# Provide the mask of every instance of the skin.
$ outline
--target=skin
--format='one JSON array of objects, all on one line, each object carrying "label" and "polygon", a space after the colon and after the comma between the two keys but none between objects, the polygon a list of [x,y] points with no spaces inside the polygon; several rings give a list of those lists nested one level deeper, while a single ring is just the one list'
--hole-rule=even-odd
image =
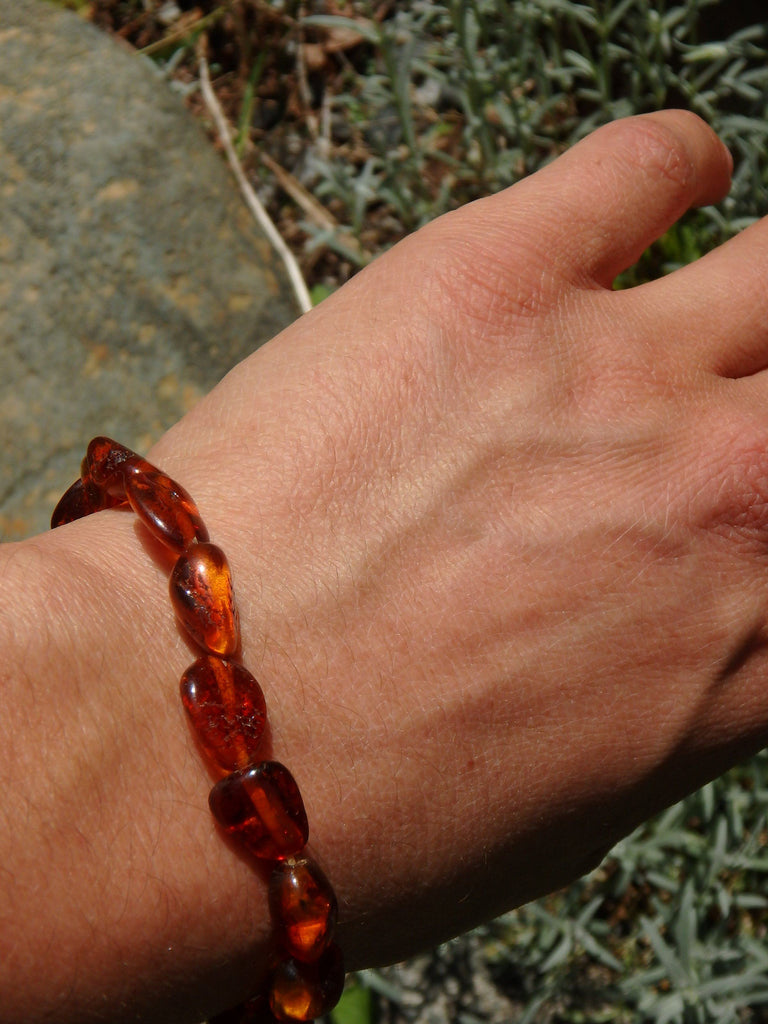
[{"label": "skin", "polygon": [[[636,824],[764,745],[768,728],[766,639],[768,535],[768,223],[757,224],[716,252],[664,279],[623,293],[610,291],[612,280],[690,206],[718,201],[729,190],[730,157],[704,123],[681,111],[612,123],[516,187],[440,219],[400,245],[238,367],[148,455],[192,493],[212,534],[232,563],[243,627],[243,658],[265,690],[271,725],[266,751],[290,767],[305,795],[313,847],[341,899],[340,940],[350,969],[400,958],[579,876]],[[177,698],[178,678],[194,656],[174,622],[167,597],[168,564],[130,516],[112,510],[0,551],[2,583],[0,694],[0,1022],[195,1021],[245,996],[259,982],[270,938],[263,879],[216,831],[207,809],[208,777]]]}]

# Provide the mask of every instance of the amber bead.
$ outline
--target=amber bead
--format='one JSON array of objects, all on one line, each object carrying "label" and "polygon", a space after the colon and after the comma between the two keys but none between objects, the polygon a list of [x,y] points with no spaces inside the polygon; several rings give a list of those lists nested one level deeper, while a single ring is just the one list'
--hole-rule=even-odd
[{"label": "amber bead", "polygon": [[330,883],[320,867],[310,857],[303,857],[286,860],[276,866],[269,883],[269,899],[272,918],[275,923],[276,934],[282,946],[292,957],[305,962],[315,962],[327,949],[332,939],[337,917],[337,901]]},{"label": "amber bead", "polygon": [[319,960],[313,963],[305,963],[292,958],[279,962],[273,971],[270,982],[270,1005],[273,1013],[280,1021],[311,1021],[329,1012],[339,1001],[344,987],[344,966],[341,952],[337,945],[331,945]]},{"label": "amber bead", "polygon": [[209,1018],[207,1024],[277,1024],[278,1020],[271,1011],[267,994],[260,994],[240,1005]]},{"label": "amber bead", "polygon": [[263,762],[247,769],[234,772],[219,781],[210,792],[209,805],[214,816],[227,832],[238,837],[254,856],[264,859],[279,860],[296,855],[301,852],[308,839],[308,822],[299,789],[288,769],[278,762]]},{"label": "amber bead", "polygon": [[169,586],[171,600],[178,618],[193,639],[205,650],[226,657],[233,655],[239,647],[239,626],[229,566],[223,551],[217,546],[208,542],[194,544],[178,559],[172,571]]},{"label": "amber bead", "polygon": [[60,499],[55,508],[51,520],[51,527],[55,528],[101,510],[112,507],[121,503],[121,499],[107,495],[89,481],[78,479],[71,485]]},{"label": "amber bead", "polygon": [[177,554],[182,554],[193,541],[206,542],[210,537],[194,501],[183,487],[161,471],[152,469],[144,469],[139,463],[129,460],[124,465],[123,471],[126,497],[134,511],[155,537]]},{"label": "amber bead", "polygon": [[199,741],[212,765],[225,772],[246,767],[254,762],[266,723],[266,705],[262,690],[254,676],[240,663],[206,655],[194,662],[182,676],[180,687],[182,700]]},{"label": "amber bead", "polygon": [[83,479],[89,479],[101,489],[113,495],[125,496],[123,473],[123,463],[131,459],[150,465],[133,451],[108,437],[98,436],[90,440],[82,468]]}]

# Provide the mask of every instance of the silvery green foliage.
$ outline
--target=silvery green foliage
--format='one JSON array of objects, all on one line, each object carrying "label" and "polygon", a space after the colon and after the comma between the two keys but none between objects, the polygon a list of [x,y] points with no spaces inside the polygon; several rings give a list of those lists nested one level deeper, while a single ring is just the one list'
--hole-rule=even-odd
[{"label": "silvery green foliage", "polygon": [[763,754],[672,807],[619,844],[598,870],[563,891],[503,916],[488,926],[440,948],[432,958],[420,957],[395,968],[361,974],[358,984],[369,988],[374,1006],[338,1024],[451,1024],[601,1024],[763,1024],[768,1018],[768,754]]},{"label": "silvery green foliage", "polygon": [[682,106],[698,112],[717,130],[735,154],[736,166],[732,195],[719,209],[706,212],[701,248],[714,244],[759,216],[768,204],[768,19],[715,37],[729,0],[693,0],[675,5],[644,0],[592,3],[569,0],[417,0],[397,3],[386,20],[375,18],[374,5],[361,0],[350,8],[368,21],[318,14],[305,18],[306,28],[347,26],[363,33],[369,50],[365,65],[347,74],[344,90],[329,98],[333,124],[355,127],[370,155],[363,165],[317,153],[314,163],[317,195],[343,201],[351,228],[359,233],[369,211],[385,204],[404,232],[467,200],[499,189],[530,173],[598,125],[629,114]]}]

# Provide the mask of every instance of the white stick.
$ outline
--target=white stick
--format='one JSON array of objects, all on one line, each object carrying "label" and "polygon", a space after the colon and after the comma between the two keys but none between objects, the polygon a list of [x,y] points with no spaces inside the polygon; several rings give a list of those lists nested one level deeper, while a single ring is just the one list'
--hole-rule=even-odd
[{"label": "white stick", "polygon": [[207,107],[213,118],[230,165],[246,202],[253,215],[283,262],[302,314],[312,308],[312,304],[309,293],[296,260],[271,220],[247,179],[231,140],[229,126],[211,85],[207,61],[201,53],[199,59],[200,81],[202,95]]}]

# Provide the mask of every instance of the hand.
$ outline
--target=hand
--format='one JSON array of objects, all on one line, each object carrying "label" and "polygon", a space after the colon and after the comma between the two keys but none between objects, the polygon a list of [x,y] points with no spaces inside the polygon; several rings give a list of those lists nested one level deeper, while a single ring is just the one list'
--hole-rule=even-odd
[{"label": "hand", "polygon": [[[768,725],[765,644],[768,507],[768,224],[758,224],[698,263],[641,288],[612,292],[611,280],[690,206],[717,201],[728,189],[730,158],[711,132],[690,114],[669,112],[611,124],[520,185],[440,219],[403,243],[241,365],[148,455],[188,488],[233,566],[243,625],[243,657],[266,691],[273,754],[293,771],[308,805],[312,845],[341,898],[340,937],[350,968],[399,958],[577,877],[641,820],[762,746]],[[244,996],[262,967],[269,929],[262,882],[208,821],[205,772],[178,709],[175,687],[192,654],[170,619],[164,567],[153,561],[130,517],[111,511],[5,552],[3,571],[9,584],[36,569],[44,594],[26,593],[25,601],[49,615],[46,639],[32,650],[23,629],[6,640],[27,662],[7,680],[10,714],[0,726],[19,755],[0,769],[15,785],[26,833],[0,831],[0,863],[22,880],[15,887],[37,916],[0,964],[0,1005],[25,1006],[28,1021],[56,1004],[51,1020],[97,1020],[97,987],[113,1020],[129,1018],[119,999],[165,1020],[186,1020]],[[51,966],[45,928],[60,950],[89,949],[87,969],[67,952],[53,973],[68,999],[53,1004],[50,978],[24,1001],[18,993]],[[44,582],[61,578],[64,565],[73,589],[61,603]],[[67,694],[51,714],[51,689]]]}]

